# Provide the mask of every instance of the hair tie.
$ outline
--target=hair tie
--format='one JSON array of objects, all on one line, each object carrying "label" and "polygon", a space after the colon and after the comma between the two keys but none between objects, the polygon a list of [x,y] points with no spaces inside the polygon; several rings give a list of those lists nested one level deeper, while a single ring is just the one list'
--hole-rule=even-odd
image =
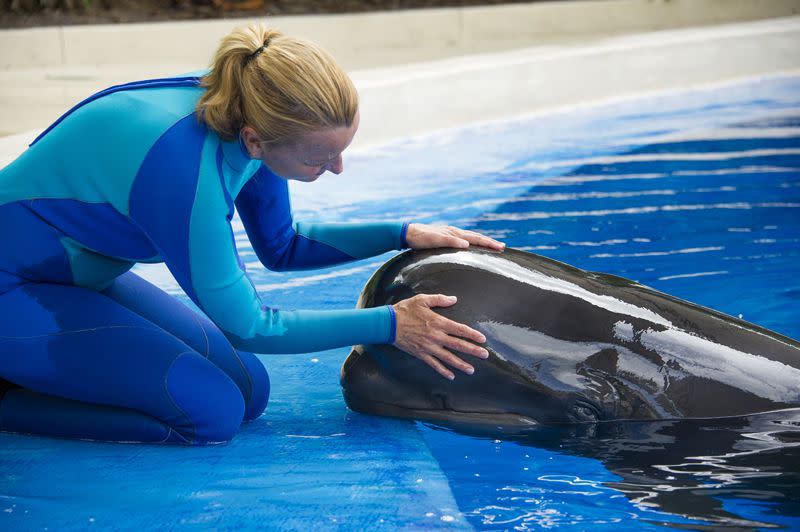
[{"label": "hair tie", "polygon": [[262,46],[257,49],[251,54],[246,58],[245,65],[246,65],[254,59],[262,52],[264,51],[269,44],[271,39],[267,39],[262,45]]}]

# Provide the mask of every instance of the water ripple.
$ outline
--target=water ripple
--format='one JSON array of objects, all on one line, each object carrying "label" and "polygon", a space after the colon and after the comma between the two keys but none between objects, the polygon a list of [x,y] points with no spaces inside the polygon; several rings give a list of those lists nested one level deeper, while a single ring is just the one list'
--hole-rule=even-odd
[{"label": "water ripple", "polygon": [[691,211],[720,209],[747,210],[759,208],[800,208],[800,202],[769,202],[757,203],[735,202],[732,203],[694,204],[650,206],[615,209],[602,209],[582,211],[560,211],[554,212],[538,211],[519,213],[487,213],[481,216],[479,220],[490,221],[519,221],[566,217],[601,217],[615,215],[629,215],[648,214],[660,212]]},{"label": "water ripple", "polygon": [[519,171],[532,170],[542,170],[559,167],[577,167],[589,165],[611,165],[623,163],[640,162],[673,161],[724,161],[736,159],[747,159],[759,157],[766,157],[800,155],[800,148],[784,148],[780,149],[765,149],[747,150],[735,152],[710,152],[688,153],[655,153],[593,157],[581,159],[533,162],[514,168]]}]

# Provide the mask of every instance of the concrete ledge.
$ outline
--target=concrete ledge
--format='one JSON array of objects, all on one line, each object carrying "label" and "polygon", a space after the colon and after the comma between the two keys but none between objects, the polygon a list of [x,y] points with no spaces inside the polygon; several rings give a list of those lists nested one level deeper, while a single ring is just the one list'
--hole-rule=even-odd
[{"label": "concrete ledge", "polygon": [[[354,71],[352,76],[359,90],[361,101],[361,127],[352,146],[357,149],[439,129],[458,127],[477,122],[509,118],[565,106],[581,105],[663,91],[678,90],[741,79],[791,73],[800,74],[800,17],[695,29],[675,30],[596,39],[582,44],[531,47],[514,51],[474,55],[402,66]],[[16,117],[17,122],[0,127],[14,127],[26,117],[36,116],[40,122],[26,129],[43,128],[58,116],[54,108],[43,107],[37,100],[48,96],[44,90],[29,96],[30,90],[21,85],[13,92],[0,82],[0,101],[15,102],[8,109],[0,108],[0,117]],[[22,150],[35,132],[0,139],[0,166]],[[79,99],[68,91],[63,95],[71,97],[67,107]],[[123,69],[116,71],[118,76],[131,71]]]},{"label": "concrete ledge", "polygon": [[476,122],[510,118],[563,106],[580,105],[662,91],[678,90],[741,79],[790,73],[800,74],[800,16],[785,19],[694,29],[675,30],[597,39],[581,45],[536,47],[508,52],[470,56],[422,64],[352,73],[361,96],[361,126],[354,146],[377,144],[397,138]]},{"label": "concrete ledge", "polygon": [[29,68],[57,66],[63,64],[62,28],[32,28],[21,30],[0,30],[0,68]]},{"label": "concrete ledge", "polygon": [[[329,49],[347,69],[356,69],[433,59],[480,51],[494,51],[532,45],[546,41],[572,39],[589,34],[609,34],[666,29],[786,16],[800,14],[800,0],[598,0],[505,5],[500,6],[415,10],[343,15],[270,17],[266,22],[291,34],[311,38]],[[171,63],[205,66],[220,38],[233,28],[253,19],[224,19],[211,21],[173,22],[121,25],[74,26],[0,31],[0,69],[86,65]]]},{"label": "concrete ledge", "polygon": [[576,1],[529,5],[509,5],[499,9],[488,7],[466,9],[462,13],[464,32],[462,40],[465,44],[544,39],[591,34],[611,34],[652,31],[730,23],[768,18],[800,15],[800,0],[607,0],[602,1]]}]

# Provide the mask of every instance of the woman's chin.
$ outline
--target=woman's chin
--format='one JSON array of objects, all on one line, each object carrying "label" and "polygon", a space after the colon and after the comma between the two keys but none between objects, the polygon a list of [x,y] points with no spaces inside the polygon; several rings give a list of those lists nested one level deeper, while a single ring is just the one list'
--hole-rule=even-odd
[{"label": "woman's chin", "polygon": [[286,177],[280,176],[285,179],[290,180],[310,183],[315,181],[319,178],[321,174],[319,175],[314,175],[308,176],[310,175],[298,176]]}]

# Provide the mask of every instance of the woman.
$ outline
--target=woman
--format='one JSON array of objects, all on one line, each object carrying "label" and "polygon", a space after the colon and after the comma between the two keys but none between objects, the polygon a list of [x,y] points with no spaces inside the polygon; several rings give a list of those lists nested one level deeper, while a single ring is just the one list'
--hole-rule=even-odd
[{"label": "woman", "polygon": [[[270,269],[286,270],[321,267],[377,255],[392,249],[479,245],[502,249],[501,243],[468,231],[404,223],[329,224],[292,223],[286,180],[313,181],[326,171],[342,172],[342,153],[358,129],[358,96],[348,76],[319,47],[255,25],[232,32],[222,41],[208,75],[151,80],[112,87],[80,103],[35,140],[31,147],[0,174],[0,430],[104,440],[201,444],[228,441],[244,420],[252,420],[264,411],[270,390],[266,370],[252,353],[303,353],[358,343],[393,343],[452,380],[451,366],[470,374],[473,368],[448,350],[486,358],[481,333],[436,315],[430,307],[453,305],[456,300],[440,295],[422,295],[386,308],[327,311],[280,311],[263,306],[238,257],[230,224],[236,206],[258,258]],[[210,321],[129,271],[135,262],[162,262]]]}]

